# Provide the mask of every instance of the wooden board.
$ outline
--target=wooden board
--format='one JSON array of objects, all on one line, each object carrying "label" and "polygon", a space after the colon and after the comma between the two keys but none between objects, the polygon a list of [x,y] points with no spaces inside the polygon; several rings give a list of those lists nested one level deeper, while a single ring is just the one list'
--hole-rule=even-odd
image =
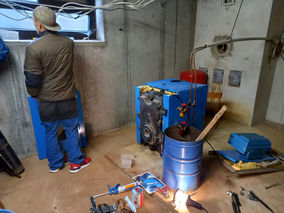
[{"label": "wooden board", "polygon": [[[137,144],[133,144],[133,145],[126,146],[121,148],[114,153],[110,153],[106,155],[105,156],[113,162],[131,177],[135,176],[142,173],[146,171],[150,172],[157,177],[160,178],[162,177],[162,170],[163,166],[162,157],[158,152],[152,151],[146,146],[141,145]],[[122,168],[121,157],[124,154],[132,154],[134,157],[132,167],[128,169],[129,168]]]},{"label": "wooden board", "polygon": [[230,171],[237,174],[241,175],[244,174],[248,174],[265,173],[270,172],[283,171],[284,169],[284,168],[263,168],[253,169],[237,170],[233,168],[231,164],[226,161],[228,160],[222,160],[223,165]]},{"label": "wooden board", "polygon": [[[148,171],[160,179],[162,179],[163,162],[162,157],[158,152],[152,151],[146,146],[135,144],[123,147],[114,153],[110,153],[104,156],[111,161],[126,174],[131,178],[146,171]],[[169,197],[165,198],[162,193],[158,191],[151,195],[144,192],[145,199],[153,200],[161,202],[168,209],[164,212],[177,212],[172,204],[173,194],[174,196],[174,190],[169,189]],[[131,154],[134,156],[132,168],[122,168],[121,157],[124,154]],[[145,210],[143,206],[143,212],[147,212],[145,207]],[[152,210],[148,212],[156,212]]]},{"label": "wooden board", "polygon": [[248,174],[265,173],[270,172],[283,171],[284,169],[284,164],[283,160],[281,164],[281,162],[276,165],[272,166],[274,165],[267,166],[266,168],[258,168],[242,169],[238,169],[234,168],[234,165],[237,163],[234,163],[231,161],[216,153],[211,151],[209,151],[209,155],[214,155],[216,156],[220,159],[222,163],[230,172],[235,173],[240,175],[244,174]]}]

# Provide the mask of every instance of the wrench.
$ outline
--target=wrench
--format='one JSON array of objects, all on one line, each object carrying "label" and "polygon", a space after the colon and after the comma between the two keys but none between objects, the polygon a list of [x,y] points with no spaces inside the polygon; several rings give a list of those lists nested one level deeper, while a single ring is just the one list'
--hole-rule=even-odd
[{"label": "wrench", "polygon": [[263,201],[252,191],[249,191],[249,194],[247,196],[248,199],[259,202],[269,210],[273,213],[273,210]]}]

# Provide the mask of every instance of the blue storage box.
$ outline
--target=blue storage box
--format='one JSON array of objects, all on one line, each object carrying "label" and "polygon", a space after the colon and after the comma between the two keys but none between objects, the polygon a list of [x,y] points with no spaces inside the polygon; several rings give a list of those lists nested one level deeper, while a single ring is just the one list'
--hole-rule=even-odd
[{"label": "blue storage box", "polygon": [[230,138],[229,140],[229,144],[231,145],[238,151],[249,159],[255,159],[263,157],[263,155],[271,150],[271,145],[270,141],[266,138],[262,136],[255,133],[232,133]]}]

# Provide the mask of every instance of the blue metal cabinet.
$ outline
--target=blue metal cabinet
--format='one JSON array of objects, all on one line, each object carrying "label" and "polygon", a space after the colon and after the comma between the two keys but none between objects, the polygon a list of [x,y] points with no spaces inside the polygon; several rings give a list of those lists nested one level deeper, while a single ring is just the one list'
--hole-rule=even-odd
[{"label": "blue metal cabinet", "polygon": [[[45,129],[41,122],[39,114],[38,105],[38,101],[31,97],[28,97],[28,100],[32,119],[34,132],[37,146],[38,154],[40,160],[47,158],[46,154]],[[79,139],[82,147],[86,147],[87,145],[87,139],[85,131],[85,127],[83,115],[80,93],[77,89],[76,94],[76,99],[78,107],[79,115],[79,124],[78,129],[79,135]]]}]

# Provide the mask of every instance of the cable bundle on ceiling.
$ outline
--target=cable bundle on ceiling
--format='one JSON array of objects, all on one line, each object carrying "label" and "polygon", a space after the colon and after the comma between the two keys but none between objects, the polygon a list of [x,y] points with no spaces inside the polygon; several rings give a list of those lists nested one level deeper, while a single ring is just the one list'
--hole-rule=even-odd
[{"label": "cable bundle on ceiling", "polygon": [[[0,0],[0,4],[16,11],[24,17],[17,19],[16,18],[9,16],[5,14],[1,13],[0,14],[6,17],[16,21],[20,21],[25,19],[32,18],[32,12],[35,6],[46,6],[51,8],[57,11],[57,14],[70,17],[76,19],[82,16],[87,15],[92,12],[98,9],[106,10],[111,11],[119,9],[123,9],[135,11],[140,10],[150,4],[156,0],[138,0],[134,3],[125,1],[114,0],[109,3],[104,4],[100,6],[87,5],[74,2],[68,2],[60,6],[51,5],[47,4],[42,4],[31,2],[26,2],[14,0]],[[68,15],[68,13],[73,13],[73,15]]]}]

